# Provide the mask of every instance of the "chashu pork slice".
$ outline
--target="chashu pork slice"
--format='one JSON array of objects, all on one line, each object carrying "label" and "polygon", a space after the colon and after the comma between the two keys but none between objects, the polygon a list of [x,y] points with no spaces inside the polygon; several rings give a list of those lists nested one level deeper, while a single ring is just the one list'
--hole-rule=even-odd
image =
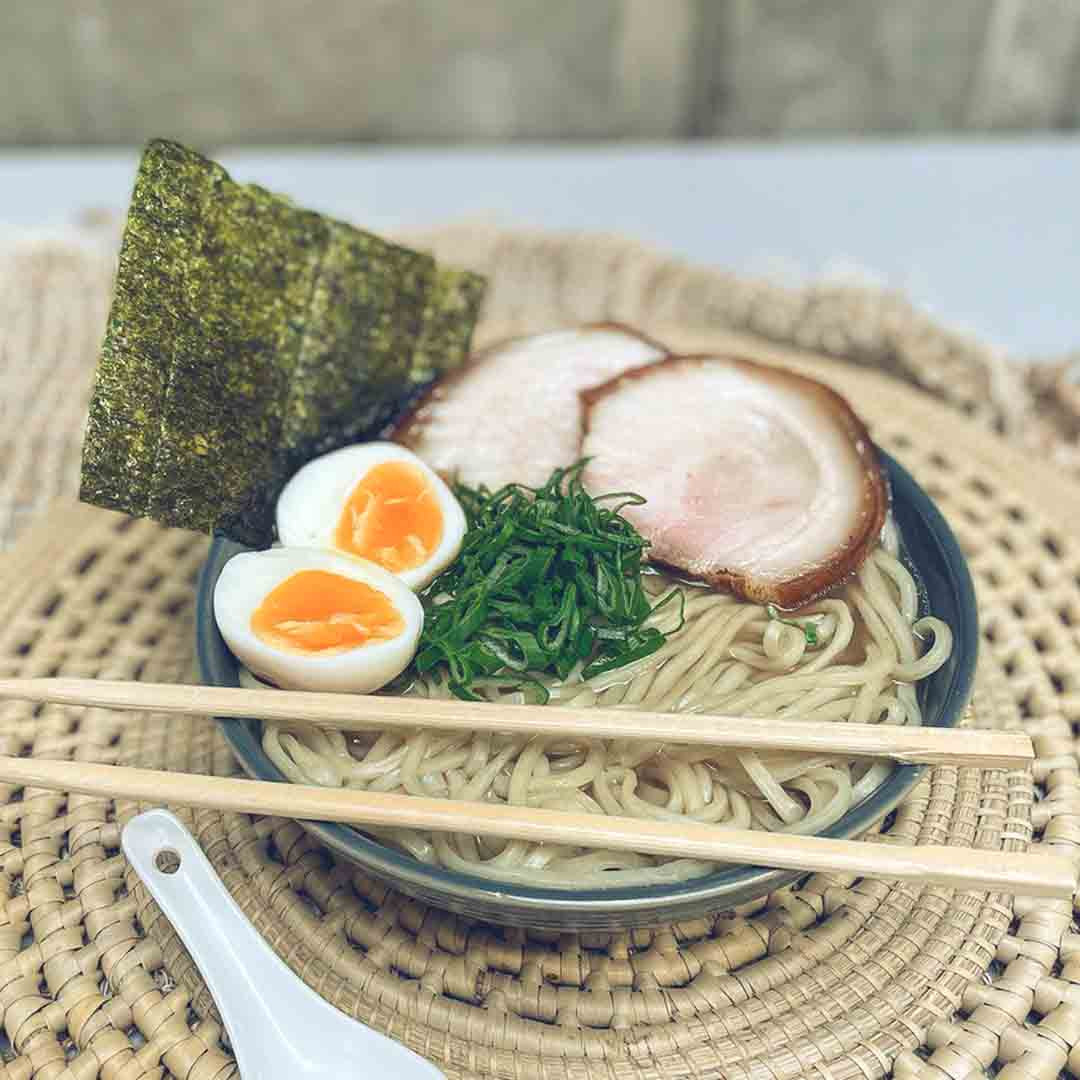
[{"label": "chashu pork slice", "polygon": [[819,597],[853,574],[879,539],[889,502],[888,488],[869,434],[845,400],[826,386],[793,372],[731,357],[674,357],[617,377],[583,394],[586,416],[582,455],[590,459],[582,479],[592,494],[630,490],[645,496],[645,505],[626,507],[624,515],[651,543],[650,558],[713,585],[728,587],[748,599],[792,609]]},{"label": "chashu pork slice", "polygon": [[512,481],[536,487],[547,481],[553,469],[571,464],[579,458],[583,420],[582,390],[662,357],[666,350],[634,330],[617,324],[596,324],[509,340],[480,352],[462,368],[439,381],[396,426],[391,437],[411,449],[440,474],[473,485],[485,484],[494,489]]}]

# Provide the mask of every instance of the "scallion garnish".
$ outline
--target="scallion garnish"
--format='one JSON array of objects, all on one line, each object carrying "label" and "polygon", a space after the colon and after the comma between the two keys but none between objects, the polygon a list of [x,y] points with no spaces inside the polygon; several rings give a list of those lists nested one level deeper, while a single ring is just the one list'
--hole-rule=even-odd
[{"label": "scallion garnish", "polygon": [[545,703],[549,695],[539,675],[565,679],[579,666],[584,678],[610,671],[657,651],[668,635],[646,620],[663,605],[682,602],[682,592],[675,588],[653,604],[642,583],[643,554],[649,543],[621,515],[622,508],[645,501],[633,493],[616,493],[595,498],[585,491],[580,480],[584,461],[568,468],[556,470],[540,489],[512,483],[495,491],[457,484],[454,491],[465,511],[469,525],[458,557],[422,594],[426,622],[413,666],[413,675],[442,674],[454,695],[476,701],[478,681],[523,691],[527,700]]},{"label": "scallion garnish", "polygon": [[804,634],[807,645],[814,646],[818,644],[818,634],[816,624],[817,617],[811,617],[804,621],[798,621],[794,619],[787,619],[782,617],[778,608],[773,603],[766,606],[767,617],[771,620],[775,620],[798,630]]}]

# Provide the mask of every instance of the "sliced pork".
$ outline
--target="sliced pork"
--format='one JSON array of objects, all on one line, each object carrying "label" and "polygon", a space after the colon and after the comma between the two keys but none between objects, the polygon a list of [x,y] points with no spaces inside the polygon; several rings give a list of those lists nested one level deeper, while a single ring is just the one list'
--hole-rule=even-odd
[{"label": "sliced pork", "polygon": [[582,390],[664,356],[663,348],[630,328],[615,324],[597,324],[510,340],[481,352],[461,370],[440,381],[396,427],[392,438],[410,448],[442,475],[495,488],[512,481],[538,487],[548,479],[553,469],[573,463],[579,456],[583,427]]},{"label": "sliced pork", "polygon": [[631,490],[647,498],[645,505],[625,508],[624,514],[651,543],[650,558],[717,586],[727,586],[746,598],[791,610],[825,593],[855,572],[879,538],[890,498],[875,450],[864,426],[842,397],[822,384],[792,372],[736,358],[718,357],[672,357],[615,378],[582,394],[587,409],[582,454],[591,459],[582,479],[592,494]]}]

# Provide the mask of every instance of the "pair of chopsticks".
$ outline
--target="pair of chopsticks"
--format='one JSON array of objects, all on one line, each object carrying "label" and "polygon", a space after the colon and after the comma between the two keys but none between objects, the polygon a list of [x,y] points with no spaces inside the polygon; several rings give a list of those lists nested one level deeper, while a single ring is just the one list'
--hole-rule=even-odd
[{"label": "pair of chopsticks", "polygon": [[[942,886],[1071,899],[1077,887],[1077,866],[1067,857],[1042,854],[1007,854],[963,848],[872,843],[734,829],[689,821],[676,823],[382,793],[181,774],[117,766],[0,756],[0,782],[134,800],[352,824],[465,833],[816,872],[912,880]],[[0,698],[187,715],[250,718],[349,731],[388,730],[478,731],[573,738],[638,739],[742,749],[777,749],[889,759],[899,762],[1024,769],[1035,759],[1030,738],[1016,732],[814,723],[698,714],[675,714],[606,709],[581,710],[281,691],[56,678],[52,679],[0,679]]]}]

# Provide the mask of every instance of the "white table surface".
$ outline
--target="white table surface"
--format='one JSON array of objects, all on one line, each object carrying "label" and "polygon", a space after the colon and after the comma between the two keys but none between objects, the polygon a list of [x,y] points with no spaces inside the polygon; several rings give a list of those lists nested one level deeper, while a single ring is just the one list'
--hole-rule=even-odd
[{"label": "white table surface", "polygon": [[[1075,204],[1080,188],[1080,137],[1049,137],[1008,141],[739,144],[506,146],[486,148],[372,148],[244,149],[215,154],[239,179],[258,181],[307,205],[378,229],[480,216],[506,223],[565,229],[618,230],[694,261],[793,281],[845,272],[903,290],[935,316],[1020,356],[1047,355],[1080,348],[1080,233]],[[136,150],[74,151],[0,151],[0,221],[28,226],[72,222],[86,207],[124,209],[137,157]]]}]

